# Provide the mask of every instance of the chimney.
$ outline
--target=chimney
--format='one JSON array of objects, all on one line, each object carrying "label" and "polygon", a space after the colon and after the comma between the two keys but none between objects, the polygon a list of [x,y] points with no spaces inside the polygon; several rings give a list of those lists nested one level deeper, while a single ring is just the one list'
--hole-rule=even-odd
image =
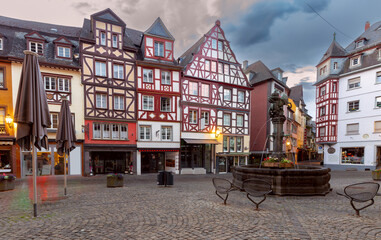
[{"label": "chimney", "polygon": [[248,60],[244,60],[243,63],[243,70],[246,70],[248,66]]},{"label": "chimney", "polygon": [[365,24],[365,31],[367,31],[368,30],[370,26],[370,22],[368,20]]}]

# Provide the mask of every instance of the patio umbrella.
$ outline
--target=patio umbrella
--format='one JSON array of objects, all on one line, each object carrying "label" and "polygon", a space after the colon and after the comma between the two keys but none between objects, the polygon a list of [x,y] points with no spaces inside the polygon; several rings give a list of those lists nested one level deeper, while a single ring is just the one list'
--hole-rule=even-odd
[{"label": "patio umbrella", "polygon": [[25,56],[23,63],[20,81],[15,107],[14,120],[17,124],[17,132],[16,141],[18,145],[26,150],[32,150],[33,189],[34,190],[33,205],[35,218],[37,215],[37,199],[36,176],[37,170],[36,147],[41,151],[41,147],[48,148],[47,128],[51,126],[50,113],[48,107],[46,95],[42,82],[42,78],[36,53],[29,51],[24,51]]},{"label": "patio umbrella", "polygon": [[57,153],[62,156],[64,156],[64,195],[66,195],[67,184],[66,171],[66,160],[72,150],[75,149],[76,136],[75,135],[75,129],[73,125],[70,108],[69,107],[68,100],[63,99],[59,116],[59,121],[58,119],[59,125],[57,131],[56,139],[57,145]]}]

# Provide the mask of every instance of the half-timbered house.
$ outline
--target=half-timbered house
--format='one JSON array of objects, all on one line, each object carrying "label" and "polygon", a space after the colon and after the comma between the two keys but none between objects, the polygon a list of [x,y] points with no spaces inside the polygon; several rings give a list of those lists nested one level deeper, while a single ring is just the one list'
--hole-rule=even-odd
[{"label": "half-timbered house", "polygon": [[137,98],[138,102],[137,109],[138,126],[137,159],[137,174],[150,173],[165,170],[179,173],[180,128],[180,76],[181,68],[174,59],[174,38],[168,30],[160,18],[157,18],[150,28],[144,32],[140,55],[137,61]]},{"label": "half-timbered house", "polygon": [[229,172],[231,166],[239,164],[246,164],[249,148],[249,133],[250,93],[251,87],[227,40],[218,19],[214,26],[181,56],[179,60],[184,72],[181,82],[182,133],[181,138],[181,174],[216,172]]},{"label": "half-timbered house", "polygon": [[90,20],[85,18],[80,37],[80,48],[82,68],[82,82],[84,86],[85,138],[85,172],[95,174],[113,172],[127,172],[136,158],[136,107],[135,66],[137,47],[140,43],[141,37],[139,32],[126,28],[126,25],[110,8],[91,15]]}]

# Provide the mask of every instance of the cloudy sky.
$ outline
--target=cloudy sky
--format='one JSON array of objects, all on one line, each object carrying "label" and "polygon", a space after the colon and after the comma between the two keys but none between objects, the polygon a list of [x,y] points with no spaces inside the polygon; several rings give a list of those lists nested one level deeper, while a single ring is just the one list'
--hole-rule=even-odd
[{"label": "cloudy sky", "polygon": [[125,21],[128,27],[144,31],[160,16],[169,30],[176,39],[175,56],[179,56],[213,26],[214,22],[219,19],[227,37],[239,61],[248,60],[249,64],[259,60],[263,61],[270,69],[280,67],[285,71],[285,75],[289,78],[288,82],[289,88],[298,84],[303,84],[305,100],[311,116],[315,117],[315,108],[314,103],[315,93],[313,85],[316,75],[316,65],[332,41],[333,32],[337,32],[336,39],[344,48],[363,32],[366,20],[372,24],[381,20],[381,0],[375,0],[259,0],[114,0],[67,0],[63,1],[53,0],[14,0],[10,1],[0,0],[5,2],[0,9],[0,15],[16,18],[57,24],[81,27],[84,18],[88,18],[91,14],[109,7]]}]

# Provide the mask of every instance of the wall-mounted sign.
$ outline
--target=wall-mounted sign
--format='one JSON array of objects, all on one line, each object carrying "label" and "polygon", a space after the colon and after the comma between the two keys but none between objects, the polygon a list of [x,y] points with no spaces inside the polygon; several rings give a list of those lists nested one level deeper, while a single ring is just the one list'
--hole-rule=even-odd
[{"label": "wall-mounted sign", "polygon": [[323,154],[324,150],[323,146],[321,145],[319,145],[318,148],[318,154]]},{"label": "wall-mounted sign", "polygon": [[329,148],[328,148],[327,152],[330,154],[336,153],[334,152],[336,151],[335,148],[331,147]]}]

